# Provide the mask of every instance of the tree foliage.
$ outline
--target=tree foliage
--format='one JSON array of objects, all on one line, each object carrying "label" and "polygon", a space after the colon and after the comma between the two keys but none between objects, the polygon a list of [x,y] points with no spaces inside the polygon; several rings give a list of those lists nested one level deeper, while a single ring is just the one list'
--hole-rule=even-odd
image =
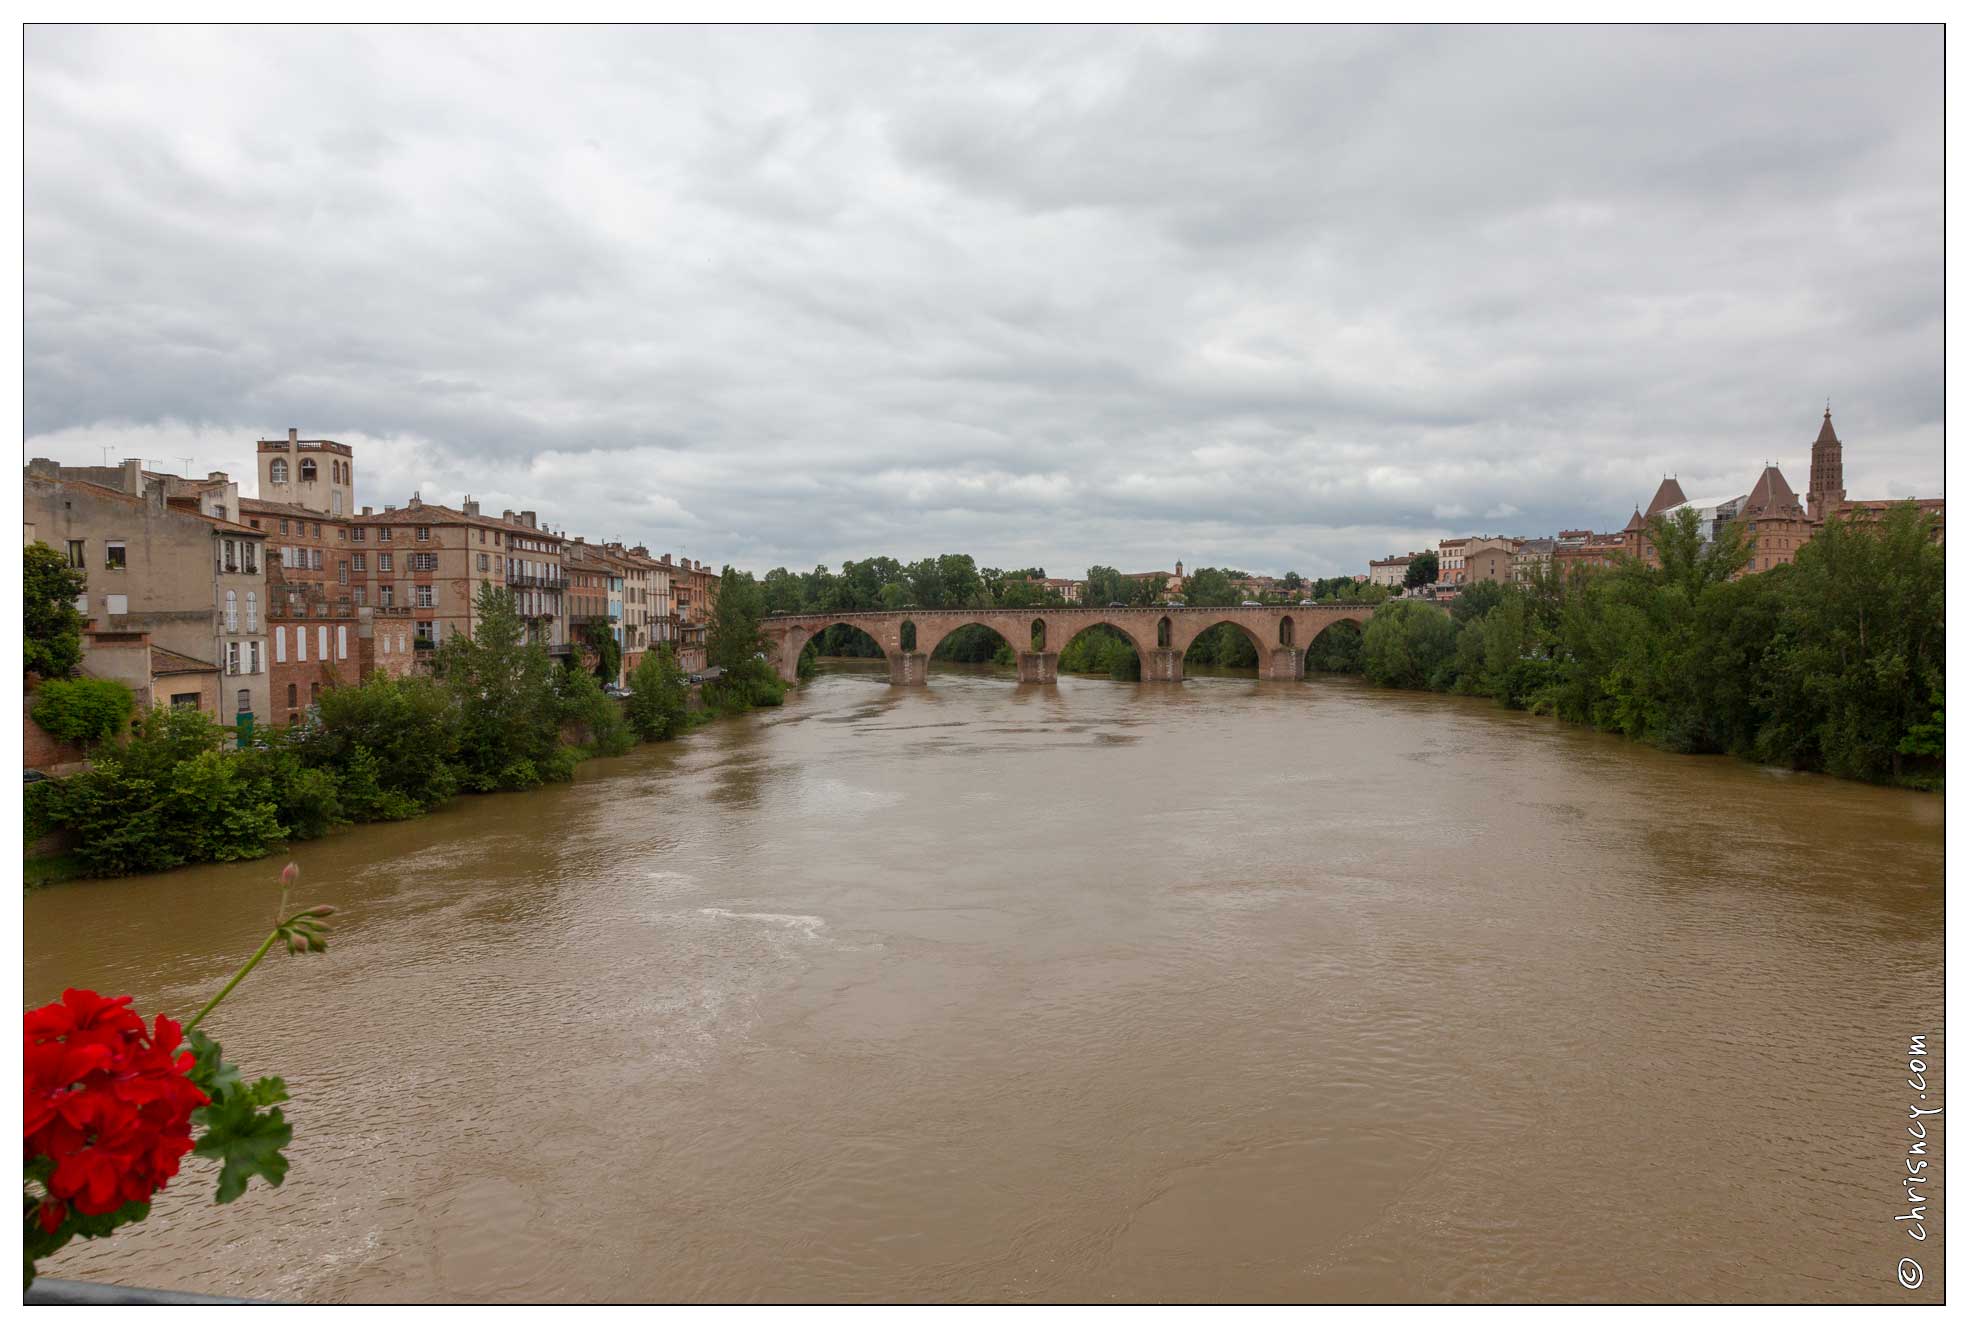
[{"label": "tree foliage", "polygon": [[85,620],[73,602],[86,591],[86,573],[69,565],[63,555],[39,540],[24,547],[24,669],[48,679],[66,678],[79,664],[82,653],[81,630]]},{"label": "tree foliage", "polygon": [[134,696],[127,686],[114,680],[87,678],[49,678],[35,691],[31,712],[33,720],[52,735],[72,743],[90,744],[121,734],[134,709]]}]

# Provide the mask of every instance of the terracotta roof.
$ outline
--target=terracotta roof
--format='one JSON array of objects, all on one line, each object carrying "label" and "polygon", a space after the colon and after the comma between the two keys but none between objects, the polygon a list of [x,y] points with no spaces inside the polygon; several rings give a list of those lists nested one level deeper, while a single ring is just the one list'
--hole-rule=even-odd
[{"label": "terracotta roof", "polygon": [[1623,529],[1624,532],[1631,532],[1645,530],[1646,524],[1638,506],[1629,521]]},{"label": "terracotta roof", "polygon": [[241,498],[240,503],[242,512],[260,513],[299,518],[314,521],[328,521],[342,523],[352,519],[347,516],[334,516],[296,504],[253,498]]},{"label": "terracotta roof", "polygon": [[151,672],[155,675],[178,674],[199,672],[218,673],[218,666],[154,645],[151,648]]},{"label": "terracotta roof", "polygon": [[1664,478],[1645,511],[1647,516],[1652,516],[1683,505],[1688,501],[1677,480],[1672,477]]},{"label": "terracotta roof", "polygon": [[567,537],[522,523],[505,521],[502,517],[468,514],[441,504],[421,503],[380,512],[352,515],[342,519],[362,524],[419,525],[466,524],[482,526],[509,531],[532,537],[564,543]]},{"label": "terracotta roof", "polygon": [[[31,476],[30,479],[37,479],[60,486],[82,490],[96,496],[118,501],[133,507],[148,507],[148,500],[119,490],[76,479]],[[256,528],[214,517],[190,509],[166,503],[164,510],[176,515],[205,522],[226,531],[233,531],[248,536],[264,536],[264,532]]]},{"label": "terracotta roof", "polygon": [[1745,500],[1743,515],[1760,515],[1766,513],[1787,514],[1801,509],[1798,498],[1775,465],[1767,465]]},{"label": "terracotta roof", "polygon": [[1825,411],[1823,422],[1815,443],[1823,444],[1828,443],[1837,445],[1840,441],[1837,437],[1830,419],[1829,405]]}]

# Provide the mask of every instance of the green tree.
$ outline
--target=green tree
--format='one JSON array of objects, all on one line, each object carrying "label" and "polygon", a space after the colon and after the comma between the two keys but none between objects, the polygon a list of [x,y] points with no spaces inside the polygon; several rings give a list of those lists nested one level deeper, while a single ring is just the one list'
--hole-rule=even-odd
[{"label": "green tree", "polygon": [[635,745],[636,737],[621,704],[604,692],[596,676],[578,667],[570,667],[561,671],[557,681],[561,723],[578,729],[585,741],[585,749],[595,756],[619,756],[627,752]]},{"label": "green tree", "polygon": [[1448,614],[1431,605],[1414,601],[1396,601],[1377,608],[1363,635],[1362,651],[1363,671],[1369,680],[1384,686],[1417,689],[1429,687],[1431,679],[1451,660],[1456,649],[1457,630]]},{"label": "green tree", "polygon": [[1403,581],[1404,587],[1411,589],[1435,583],[1439,575],[1439,557],[1436,551],[1426,551],[1412,559],[1405,573]]},{"label": "green tree", "polygon": [[630,678],[631,695],[628,701],[628,718],[638,735],[647,742],[671,738],[684,730],[688,700],[688,682],[669,645],[665,644],[645,654]]},{"label": "green tree", "polygon": [[67,678],[79,664],[82,653],[81,631],[84,619],[73,603],[86,590],[86,574],[80,569],[69,567],[64,557],[48,545],[38,541],[24,548],[24,634],[25,670],[49,679]]},{"label": "green tree", "polygon": [[730,714],[753,706],[776,706],[783,701],[785,688],[765,656],[769,646],[761,626],[764,610],[764,595],[753,576],[727,566],[723,571],[707,635],[707,664],[722,671],[722,675],[704,686],[705,704]]},{"label": "green tree", "polygon": [[437,650],[434,671],[451,693],[456,706],[458,758],[464,786],[477,791],[531,787],[565,765],[554,763],[561,712],[553,665],[543,643],[529,641],[510,592],[483,582],[475,606],[476,624],[472,635],[453,634]]},{"label": "green tree", "polygon": [[443,803],[457,791],[458,704],[446,685],[423,674],[395,677],[378,672],[356,685],[331,686],[319,699],[314,720],[299,734],[298,747],[304,763],[332,771],[338,779],[345,811],[353,821],[398,820]]}]

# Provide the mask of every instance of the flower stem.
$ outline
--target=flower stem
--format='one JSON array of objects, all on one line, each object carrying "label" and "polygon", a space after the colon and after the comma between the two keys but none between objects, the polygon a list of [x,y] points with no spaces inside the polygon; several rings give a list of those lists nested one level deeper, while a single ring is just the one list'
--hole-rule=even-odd
[{"label": "flower stem", "polygon": [[239,969],[219,992],[183,1027],[182,1035],[188,1036],[199,1024],[240,982],[265,956],[281,934],[278,926],[262,943],[247,962]]}]

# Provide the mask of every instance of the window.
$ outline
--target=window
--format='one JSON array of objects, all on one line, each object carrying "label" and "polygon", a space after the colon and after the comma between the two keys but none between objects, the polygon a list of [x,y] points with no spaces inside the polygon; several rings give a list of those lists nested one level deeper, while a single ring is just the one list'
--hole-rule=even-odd
[{"label": "window", "polygon": [[313,548],[306,551],[309,559],[308,566],[315,571],[323,568],[323,551],[318,548]]},{"label": "window", "polygon": [[111,594],[105,596],[104,601],[105,614],[112,616],[119,616],[127,613],[127,594]]},{"label": "window", "polygon": [[246,632],[251,633],[258,631],[257,593],[249,590],[246,595]]},{"label": "window", "polygon": [[434,553],[419,553],[413,555],[413,569],[420,571],[436,571],[438,566],[438,555]]},{"label": "window", "polygon": [[358,526],[354,528],[353,537],[356,542],[361,543],[366,542],[368,528]]},{"label": "window", "polygon": [[315,538],[319,539],[322,535],[322,526],[318,521],[313,524],[313,529],[312,533]]},{"label": "window", "polygon": [[324,625],[317,628],[318,659],[325,661],[329,660],[328,628]]},{"label": "window", "polygon": [[67,563],[69,567],[78,569],[86,567],[85,542],[81,540],[69,540],[67,544]]},{"label": "window", "polygon": [[350,579],[350,568],[347,560],[339,560],[337,564],[338,584],[347,585]]},{"label": "window", "polygon": [[306,662],[308,658],[307,647],[307,631],[304,625],[296,628],[295,637],[295,647],[296,651],[295,658],[297,662]]},{"label": "window", "polygon": [[400,632],[396,636],[396,649],[399,654],[405,653],[407,649],[407,645],[405,635]]},{"label": "window", "polygon": [[427,526],[417,526],[415,529],[415,539],[419,541],[428,541],[430,537],[430,528]]},{"label": "window", "polygon": [[477,561],[478,571],[485,572],[489,570],[489,559],[488,555],[484,553],[479,553]]},{"label": "window", "polygon": [[347,629],[345,625],[338,625],[336,629],[336,659],[345,660],[348,654],[347,647]]},{"label": "window", "polygon": [[240,642],[227,642],[227,674],[232,675],[238,675],[241,671],[241,661]]},{"label": "window", "polygon": [[195,693],[187,693],[173,694],[170,699],[170,703],[173,709],[184,709],[195,710],[199,709],[200,695]]},{"label": "window", "polygon": [[240,689],[237,694],[237,710],[240,715],[251,715],[251,703],[249,689]]},{"label": "window", "polygon": [[487,539],[487,531],[483,528],[479,528],[477,533],[480,544],[485,544]]},{"label": "window", "polygon": [[127,564],[125,541],[107,541],[105,549],[106,553],[105,566],[106,570],[124,570]]},{"label": "window", "polygon": [[342,512],[342,496],[339,490],[331,492],[331,505],[333,515],[339,517]]},{"label": "window", "polygon": [[353,603],[357,606],[362,606],[366,605],[366,587],[358,585],[353,588]]},{"label": "window", "polygon": [[502,542],[502,533],[496,530],[493,533],[493,543],[495,547],[499,547]]},{"label": "window", "polygon": [[247,642],[247,649],[248,673],[256,675],[262,671],[262,647],[260,642],[256,640]]},{"label": "window", "polygon": [[427,584],[421,584],[415,587],[416,595],[416,607],[425,608],[434,607],[434,588]]},{"label": "window", "polygon": [[286,630],[284,626],[275,626],[273,630],[274,652],[274,662],[279,663],[285,663],[287,659],[286,642]]},{"label": "window", "polygon": [[417,641],[424,643],[434,642],[433,629],[433,623],[428,620],[419,620],[415,628]]},{"label": "window", "polygon": [[385,583],[380,588],[379,606],[385,608],[394,608],[394,589],[392,585]]},{"label": "window", "polygon": [[358,552],[353,555],[353,567],[356,572],[366,572],[367,568],[366,553]]},{"label": "window", "polygon": [[381,635],[380,653],[387,654],[391,653],[391,640],[388,634]]},{"label": "window", "polygon": [[242,564],[244,572],[251,574],[257,574],[259,570],[258,565],[258,550],[259,546],[255,543],[242,541]]},{"label": "window", "polygon": [[289,479],[289,469],[288,462],[283,458],[276,458],[271,463],[269,469],[269,478],[271,483],[280,484],[286,484]]},{"label": "window", "polygon": [[320,682],[311,682],[310,689],[310,700],[311,706],[317,704],[320,696]]},{"label": "window", "polygon": [[317,463],[312,459],[303,459],[300,465],[300,478],[303,483],[314,483],[318,477],[318,470]]},{"label": "window", "polygon": [[237,593],[232,590],[226,590],[224,600],[225,622],[225,630],[230,633],[238,631],[238,612]]},{"label": "window", "polygon": [[380,542],[393,542],[393,528],[385,526],[378,529],[378,538]]},{"label": "window", "polygon": [[344,527],[337,527],[337,536],[339,541],[346,542],[348,539],[348,528]]},{"label": "window", "polygon": [[378,572],[387,573],[393,572],[393,555],[388,553],[380,553],[377,560]]},{"label": "window", "polygon": [[290,682],[287,687],[287,705],[291,708],[298,706],[298,688],[296,683]]}]

